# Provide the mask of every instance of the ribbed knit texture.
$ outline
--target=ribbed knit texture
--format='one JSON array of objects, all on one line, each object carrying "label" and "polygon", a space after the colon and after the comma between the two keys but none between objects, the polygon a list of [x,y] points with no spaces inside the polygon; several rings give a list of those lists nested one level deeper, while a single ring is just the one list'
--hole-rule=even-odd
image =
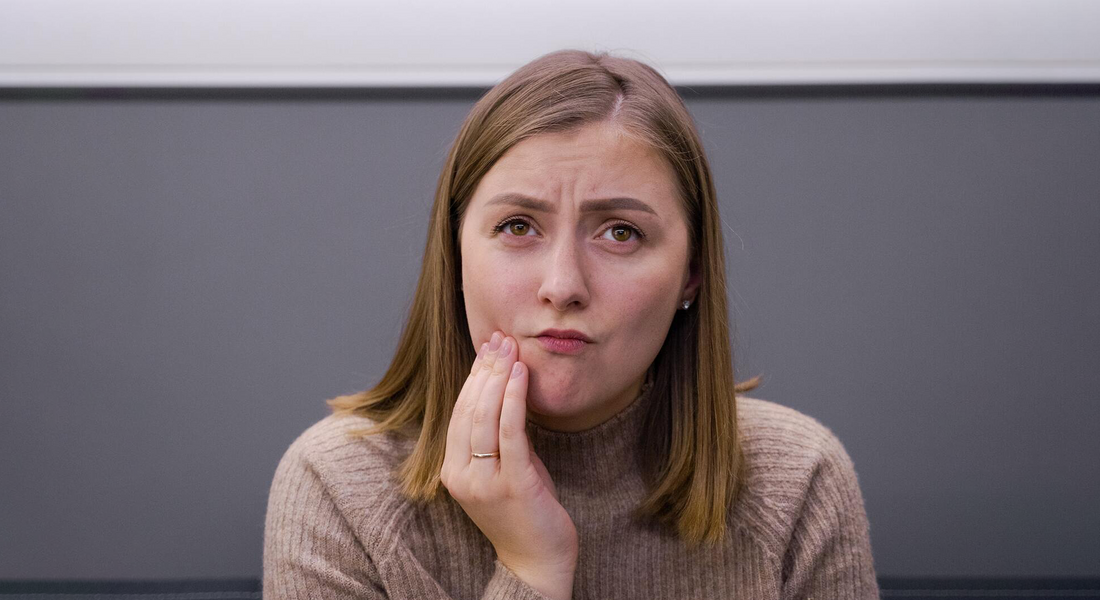
[{"label": "ribbed knit texture", "polygon": [[[666,529],[635,523],[629,514],[646,492],[639,471],[637,446],[648,395],[644,395],[606,423],[580,433],[552,432],[529,423],[528,430],[536,451],[553,477],[561,502],[576,524],[581,546],[572,598],[605,600],[622,598],[855,599],[878,598],[866,513],[854,466],[840,441],[817,420],[773,402],[745,397],[737,398],[739,426],[747,466],[746,489],[730,510],[730,536],[718,548],[688,547]],[[371,424],[366,418],[328,416],[306,430],[290,446],[277,468],[270,492],[265,525],[263,592],[264,598],[546,599],[496,559],[491,544],[450,496],[426,506],[410,504],[400,494],[392,472],[414,443],[396,432],[353,440],[345,432]]]}]

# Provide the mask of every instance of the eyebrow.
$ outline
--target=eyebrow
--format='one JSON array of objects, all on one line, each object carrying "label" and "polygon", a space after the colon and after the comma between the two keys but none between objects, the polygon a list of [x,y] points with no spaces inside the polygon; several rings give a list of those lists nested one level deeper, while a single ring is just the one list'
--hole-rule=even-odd
[{"label": "eyebrow", "polygon": [[[587,200],[581,203],[581,212],[597,212],[615,210],[631,210],[650,213],[657,216],[656,212],[647,204],[639,200],[628,197],[615,197],[611,198]],[[553,212],[553,206],[550,202],[526,196],[516,193],[503,193],[496,196],[485,205],[490,206],[501,204],[510,204],[531,210],[549,213]]]}]

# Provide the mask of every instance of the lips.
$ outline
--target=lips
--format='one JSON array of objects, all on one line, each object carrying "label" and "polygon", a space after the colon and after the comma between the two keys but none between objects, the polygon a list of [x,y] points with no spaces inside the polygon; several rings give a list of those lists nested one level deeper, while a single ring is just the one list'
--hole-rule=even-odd
[{"label": "lips", "polygon": [[551,353],[557,354],[574,355],[581,353],[592,340],[581,332],[574,330],[567,330],[549,329],[543,331],[538,335],[538,339],[545,350]]},{"label": "lips", "polygon": [[550,337],[562,339],[579,340],[589,343],[593,342],[588,336],[581,332],[576,330],[547,329],[538,334],[538,337]]}]

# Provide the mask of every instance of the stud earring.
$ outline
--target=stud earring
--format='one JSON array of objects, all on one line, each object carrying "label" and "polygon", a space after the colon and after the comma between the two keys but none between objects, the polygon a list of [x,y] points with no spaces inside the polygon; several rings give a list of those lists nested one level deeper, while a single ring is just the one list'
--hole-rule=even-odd
[{"label": "stud earring", "polygon": [[691,303],[691,301],[686,301],[685,299],[681,305],[681,306],[683,310],[687,310],[689,307]]}]

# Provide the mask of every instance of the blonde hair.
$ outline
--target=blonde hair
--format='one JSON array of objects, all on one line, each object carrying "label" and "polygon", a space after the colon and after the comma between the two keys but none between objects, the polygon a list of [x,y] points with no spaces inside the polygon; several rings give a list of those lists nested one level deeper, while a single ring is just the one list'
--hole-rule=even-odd
[{"label": "blonde hair", "polygon": [[707,159],[691,117],[678,94],[655,69],[632,59],[572,50],[550,53],[523,66],[490,90],[475,104],[457,135],[438,182],[420,274],[408,320],[388,370],[372,389],[328,400],[335,413],[368,416],[376,425],[354,433],[368,435],[407,428],[417,437],[414,449],[398,470],[402,493],[413,502],[433,501],[441,491],[440,475],[451,411],[475,357],[464,307],[457,230],[478,182],[510,147],[539,133],[567,131],[589,124],[611,121],[661,153],[673,166],[690,230],[691,255],[702,276],[696,300],[688,310],[678,310],[665,341],[647,374],[654,399],[645,418],[642,449],[649,492],[634,511],[637,518],[670,525],[686,543],[719,542],[726,534],[728,510],[742,487],[743,468],[735,404],[735,394],[756,388],[760,376],[735,385],[727,312],[724,251],[715,189]]}]

